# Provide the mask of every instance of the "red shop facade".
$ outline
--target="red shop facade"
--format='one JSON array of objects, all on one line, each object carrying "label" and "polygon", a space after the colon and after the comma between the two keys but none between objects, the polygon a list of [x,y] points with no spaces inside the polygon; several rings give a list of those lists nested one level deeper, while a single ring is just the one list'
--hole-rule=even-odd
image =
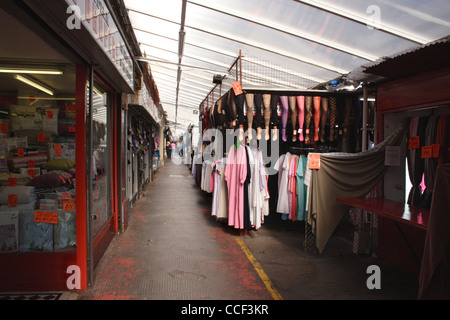
[{"label": "red shop facade", "polygon": [[3,40],[0,55],[0,121],[1,125],[0,148],[1,175],[0,232],[0,291],[86,290],[95,280],[95,268],[111,241],[118,232],[122,213],[121,175],[122,159],[121,141],[124,131],[122,117],[126,108],[127,94],[134,94],[135,64],[114,10],[107,1],[52,0],[48,1],[23,0],[19,1],[1,1],[0,6],[0,33]]}]

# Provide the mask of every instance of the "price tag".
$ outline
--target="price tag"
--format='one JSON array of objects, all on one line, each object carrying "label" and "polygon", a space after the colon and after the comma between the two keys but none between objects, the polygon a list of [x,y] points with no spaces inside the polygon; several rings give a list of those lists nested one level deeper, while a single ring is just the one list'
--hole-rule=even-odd
[{"label": "price tag", "polygon": [[38,223],[57,224],[58,222],[58,213],[54,212],[47,212],[39,211],[35,211],[34,222]]},{"label": "price tag", "polygon": [[2,124],[0,126],[0,132],[3,133],[7,133],[9,132],[8,128],[8,124],[6,123]]},{"label": "price tag", "polygon": [[309,169],[314,170],[319,170],[320,168],[320,154],[309,154]]},{"label": "price tag", "polygon": [[31,169],[29,170],[28,171],[28,176],[32,177],[30,178],[35,178],[37,174],[37,173],[35,169]]},{"label": "price tag", "polygon": [[237,82],[232,83],[232,85],[234,92],[236,96],[241,94],[243,93],[240,82],[239,81],[235,81]]},{"label": "price tag", "polygon": [[432,147],[432,157],[435,158],[439,158],[440,144],[433,144]]},{"label": "price tag", "polygon": [[44,133],[40,133],[39,132],[37,141],[40,142],[45,142],[46,140],[46,134]]},{"label": "price tag", "polygon": [[24,149],[22,148],[19,148],[17,151],[19,159],[20,158],[24,157]]},{"label": "price tag", "polygon": [[75,133],[76,131],[76,127],[72,126],[69,126],[68,129],[69,133]]},{"label": "price tag", "polygon": [[35,168],[35,160],[28,160],[28,168]]},{"label": "price tag", "polygon": [[46,112],[48,120],[49,119],[53,119],[53,111],[52,110],[47,110]]},{"label": "price tag", "polygon": [[420,147],[420,137],[418,136],[414,137],[411,137],[409,140],[409,149],[419,149]]},{"label": "price tag", "polygon": [[75,209],[75,201],[72,199],[67,199],[69,200],[64,200],[63,203],[63,211],[74,211]]},{"label": "price tag", "polygon": [[56,157],[61,157],[62,155],[62,153],[61,144],[54,144],[54,153]]},{"label": "price tag", "polygon": [[432,158],[433,152],[433,147],[431,146],[424,146],[423,145],[422,150],[421,158]]},{"label": "price tag", "polygon": [[62,191],[61,196],[63,200],[68,200],[72,199],[71,194],[70,192],[63,192]]},{"label": "price tag", "polygon": [[16,194],[11,194],[9,195],[8,196],[8,207],[17,207],[18,201],[18,195]]},{"label": "price tag", "polygon": [[8,186],[17,186],[17,178],[8,178]]}]

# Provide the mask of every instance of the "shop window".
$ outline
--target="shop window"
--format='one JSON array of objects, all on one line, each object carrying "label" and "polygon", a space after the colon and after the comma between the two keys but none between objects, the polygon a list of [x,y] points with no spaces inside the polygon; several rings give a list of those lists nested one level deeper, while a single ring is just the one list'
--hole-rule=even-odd
[{"label": "shop window", "polygon": [[92,163],[91,174],[92,178],[91,183],[92,196],[91,213],[95,218],[93,223],[94,233],[96,236],[102,229],[112,216],[112,211],[110,206],[111,200],[111,151],[110,128],[111,94],[96,84],[93,89],[93,93],[92,106],[93,110],[92,119]]},{"label": "shop window", "polygon": [[2,66],[5,71],[0,74],[0,160],[0,254],[18,253],[63,252],[76,250],[75,163],[76,146],[75,135],[76,130],[75,77],[75,69],[66,65],[59,71],[55,68],[20,66]]}]

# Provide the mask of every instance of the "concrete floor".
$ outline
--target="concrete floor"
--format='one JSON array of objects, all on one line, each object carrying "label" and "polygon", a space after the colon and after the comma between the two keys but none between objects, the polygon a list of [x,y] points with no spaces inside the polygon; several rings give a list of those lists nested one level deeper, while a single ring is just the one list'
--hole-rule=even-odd
[{"label": "concrete floor", "polygon": [[[210,216],[211,196],[199,189],[186,166],[173,164],[170,160],[158,172],[153,183],[146,188],[146,194],[131,210],[130,224],[126,232],[115,237],[96,269],[96,282],[91,289],[78,293],[77,300],[273,300],[275,291],[285,300],[347,300],[416,299],[419,279],[373,256],[339,255],[316,255],[303,251],[304,223],[283,221],[278,214],[272,213],[262,228],[242,236],[236,231]],[[381,271],[381,289],[369,290],[365,283],[369,276],[366,272],[369,265],[378,265]],[[236,239],[240,239],[262,269],[255,270],[255,261],[251,262]],[[268,279],[261,279],[261,274],[266,275]]]}]

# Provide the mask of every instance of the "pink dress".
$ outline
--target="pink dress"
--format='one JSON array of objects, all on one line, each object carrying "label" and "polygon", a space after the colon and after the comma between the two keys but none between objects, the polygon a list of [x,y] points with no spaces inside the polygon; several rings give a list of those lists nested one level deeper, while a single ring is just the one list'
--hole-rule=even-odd
[{"label": "pink dress", "polygon": [[225,179],[227,183],[228,191],[228,225],[233,226],[237,229],[244,229],[244,185],[247,175],[247,163],[245,147],[241,145],[237,148],[233,145],[229,151],[225,171]]}]

